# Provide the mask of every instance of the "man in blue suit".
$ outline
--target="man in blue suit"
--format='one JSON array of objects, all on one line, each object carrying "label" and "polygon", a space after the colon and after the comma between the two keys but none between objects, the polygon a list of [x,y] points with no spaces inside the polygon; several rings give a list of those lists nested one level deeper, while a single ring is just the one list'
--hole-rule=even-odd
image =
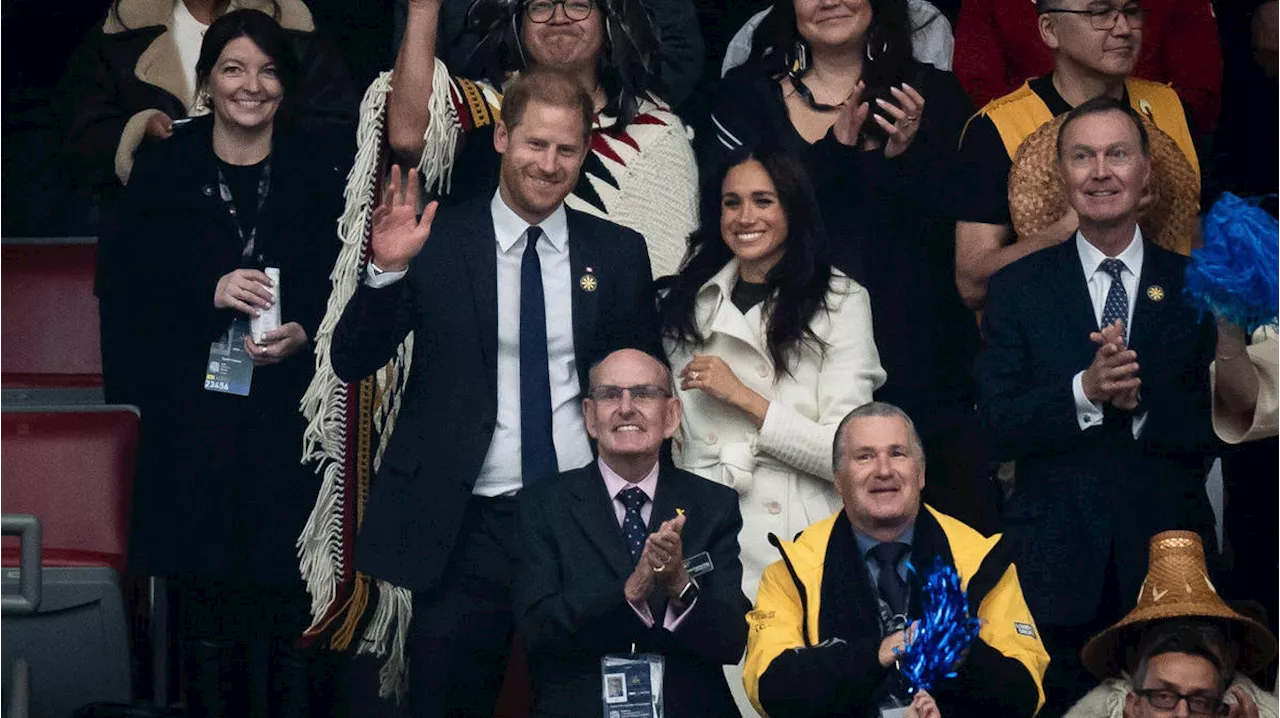
[{"label": "man in blue suit", "polygon": [[1215,342],[1212,324],[1182,301],[1185,259],[1144,239],[1138,225],[1139,205],[1150,175],[1147,134],[1131,107],[1105,97],[1081,104],[1065,117],[1058,138],[1058,161],[1070,203],[1080,217],[1076,238],[1013,263],[993,277],[983,318],[985,346],[979,358],[980,413],[1003,460],[1016,460],[1016,487],[1005,517],[1006,534],[1021,541],[1023,553],[1018,563],[1026,597],[1052,660],[1046,680],[1046,716],[1058,715],[1091,687],[1077,653],[1090,632],[1106,626],[1138,592],[1145,572],[1148,537],[1167,529],[1199,530],[1209,545],[1215,522],[1204,490],[1205,462],[1213,446],[1207,371]]},{"label": "man in blue suit", "polygon": [[593,451],[583,423],[582,404],[591,364],[618,347],[659,351],[649,260],[640,234],[564,207],[563,201],[575,185],[588,148],[593,108],[590,98],[575,82],[556,74],[530,72],[510,88],[493,141],[502,158],[498,192],[439,212],[433,202],[418,220],[416,172],[402,185],[398,167],[373,218],[371,260],[363,284],[351,298],[334,332],[331,356],[336,375],[354,382],[384,366],[410,331],[414,333],[412,367],[395,427],[367,503],[356,546],[356,569],[415,592],[408,645],[410,710],[414,716],[491,716],[504,670],[513,626],[510,598],[511,569],[516,552],[515,496],[531,483],[592,462]]}]

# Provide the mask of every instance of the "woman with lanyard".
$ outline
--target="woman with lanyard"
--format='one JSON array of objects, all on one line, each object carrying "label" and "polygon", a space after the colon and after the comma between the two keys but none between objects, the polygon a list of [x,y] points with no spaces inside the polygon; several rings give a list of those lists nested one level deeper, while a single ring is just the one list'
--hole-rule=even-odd
[{"label": "woman with lanyard", "polygon": [[[328,296],[328,273],[338,251],[335,227],[346,169],[325,154],[325,147],[288,130],[289,104],[300,77],[296,60],[279,25],[265,13],[245,9],[222,16],[209,27],[197,65],[198,87],[213,110],[139,155],[123,204],[114,272],[131,307],[137,337],[128,357],[144,380],[139,395],[143,421],[139,468],[135,483],[130,563],[136,573],[169,577],[177,595],[189,711],[192,716],[254,715],[307,716],[311,660],[291,647],[308,623],[308,601],[299,576],[294,541],[307,517],[318,483],[299,462],[303,423],[296,406],[314,371],[312,342]],[[278,329],[263,325],[278,313]]]}]

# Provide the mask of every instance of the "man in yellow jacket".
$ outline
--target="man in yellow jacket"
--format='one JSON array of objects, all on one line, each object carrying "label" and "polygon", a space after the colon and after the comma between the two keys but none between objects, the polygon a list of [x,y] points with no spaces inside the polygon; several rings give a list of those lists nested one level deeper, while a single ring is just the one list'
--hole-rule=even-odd
[{"label": "man in yellow jacket", "polygon": [[955,675],[930,689],[944,718],[959,716],[1033,716],[1044,702],[1042,680],[1049,660],[1021,591],[1009,544],[996,536],[987,538],[955,519],[923,506],[920,496],[925,482],[925,457],[910,417],[893,405],[873,401],[849,413],[838,429],[832,454],[836,479],[845,510],[808,528],[792,544],[771,538],[783,556],[764,571],[754,610],[747,616],[750,627],[744,671],[745,690],[758,710],[775,718],[813,716],[873,716],[903,697],[901,679],[895,668],[896,655],[904,646],[904,629],[920,615],[920,581],[907,564],[928,570],[937,558],[955,568],[982,625],[980,634],[955,666]]}]

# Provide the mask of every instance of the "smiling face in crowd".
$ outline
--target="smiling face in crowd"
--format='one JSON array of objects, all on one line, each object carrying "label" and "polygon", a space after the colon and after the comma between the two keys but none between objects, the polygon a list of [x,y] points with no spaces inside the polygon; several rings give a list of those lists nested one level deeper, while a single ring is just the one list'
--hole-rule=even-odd
[{"label": "smiling face in crowd", "polygon": [[912,431],[900,417],[867,416],[851,419],[845,427],[841,443],[842,457],[836,469],[836,482],[844,502],[846,513],[855,528],[871,535],[897,532],[913,522],[920,508],[922,490],[925,484],[924,463],[921,449],[912,437]]},{"label": "smiling face in crowd", "polygon": [[680,400],[670,395],[670,377],[668,371],[655,358],[636,350],[620,350],[609,355],[592,371],[590,395],[583,404],[585,425],[590,436],[597,440],[600,455],[606,462],[615,457],[635,459],[649,457],[656,461],[662,441],[674,435],[680,421]]},{"label": "smiling face in crowd", "polygon": [[495,131],[495,147],[502,156],[500,172],[500,190],[505,201],[520,217],[531,224],[539,223],[553,212],[575,187],[587,150],[581,111],[566,107],[560,107],[531,99],[517,125],[510,127],[500,120]]},{"label": "smiling face in crowd", "polygon": [[270,125],[283,99],[284,90],[273,59],[265,54],[249,37],[239,37],[227,43],[211,71],[208,82],[208,91],[217,121],[245,130],[256,130]]},{"label": "smiling face in crowd", "polygon": [[[1095,77],[1122,78],[1131,74],[1141,49],[1142,28],[1133,26],[1122,12],[1116,20],[1115,26],[1107,30],[1094,29],[1092,18],[1082,14],[1055,12],[1041,15],[1039,27],[1043,41],[1055,52],[1057,66],[1067,65],[1076,72]],[[1054,7],[1058,9],[1100,11],[1120,8],[1137,3],[1124,3],[1119,0],[1057,0]]]},{"label": "smiling face in crowd", "polygon": [[[1218,669],[1205,657],[1176,652],[1170,652],[1151,657],[1148,661],[1146,674],[1143,680],[1143,689],[1153,692],[1148,699],[1132,693],[1127,696],[1124,711],[1125,718],[1155,718],[1218,715],[1213,712],[1205,712],[1206,707],[1212,710],[1210,705],[1197,706],[1199,711],[1192,710],[1191,701],[1204,701],[1215,706],[1222,696],[1222,680]],[[1152,703],[1163,704],[1177,700],[1172,709],[1158,707]],[[1191,696],[1189,700],[1175,696]]]},{"label": "smiling face in crowd", "polygon": [[869,0],[794,0],[797,28],[800,34],[812,47],[841,48],[865,43],[867,31],[873,18]]},{"label": "smiling face in crowd", "polygon": [[720,226],[722,238],[740,263],[740,273],[743,278],[756,283],[763,282],[768,272],[784,255],[788,232],[788,221],[773,181],[763,165],[755,159],[750,159],[728,170],[722,185]]},{"label": "smiling face in crowd", "polygon": [[1064,130],[1060,162],[1070,205],[1076,209],[1082,224],[1095,227],[1112,227],[1129,220],[1134,220],[1149,177],[1149,161],[1143,151],[1138,130],[1129,115],[1117,110],[1087,114],[1071,121]]}]

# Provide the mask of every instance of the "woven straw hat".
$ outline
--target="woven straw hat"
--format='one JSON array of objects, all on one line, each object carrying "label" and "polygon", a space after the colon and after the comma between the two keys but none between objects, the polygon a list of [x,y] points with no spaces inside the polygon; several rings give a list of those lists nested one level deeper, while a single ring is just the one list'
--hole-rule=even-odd
[{"label": "woven straw hat", "polygon": [[1197,533],[1188,531],[1165,531],[1151,538],[1149,552],[1149,568],[1135,608],[1117,623],[1091,639],[1080,652],[1084,665],[1099,678],[1119,675],[1125,666],[1125,649],[1136,646],[1140,634],[1155,620],[1184,617],[1201,617],[1222,620],[1232,625],[1235,642],[1239,644],[1240,652],[1237,668],[1242,673],[1253,673],[1267,665],[1277,653],[1277,640],[1263,625],[1232,610],[1218,595],[1208,578],[1201,538]]},{"label": "woven straw hat", "polygon": [[[1139,221],[1144,237],[1161,247],[1187,255],[1198,232],[1198,220],[1200,185],[1198,176],[1175,141],[1144,116],[1142,120],[1149,136],[1151,168],[1149,186],[1153,200]],[[1016,152],[1009,178],[1008,194],[1012,225],[1019,236],[1033,236],[1063,217],[1069,209],[1066,190],[1059,169],[1056,144],[1059,130],[1066,116],[1060,115],[1028,136]]]}]

